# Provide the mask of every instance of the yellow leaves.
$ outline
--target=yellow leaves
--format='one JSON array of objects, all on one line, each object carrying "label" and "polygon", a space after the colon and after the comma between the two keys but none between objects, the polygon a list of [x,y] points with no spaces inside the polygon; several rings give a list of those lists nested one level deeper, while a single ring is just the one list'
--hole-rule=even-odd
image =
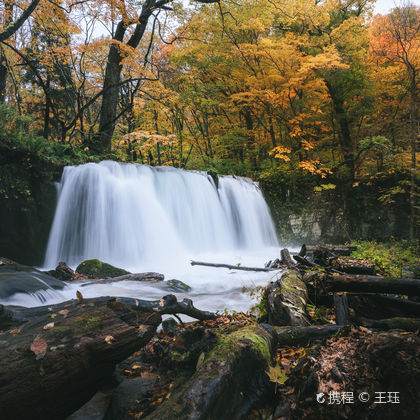
[{"label": "yellow leaves", "polygon": [[275,158],[282,160],[286,162],[290,161],[290,157],[286,155],[291,153],[291,149],[287,147],[281,146],[276,146],[270,153],[272,156],[273,154]]},{"label": "yellow leaves", "polygon": [[115,338],[111,335],[107,335],[109,336],[106,336],[104,340],[107,344],[111,345],[115,340]]},{"label": "yellow leaves", "polygon": [[79,303],[83,303],[83,299],[84,301],[82,293],[78,290],[76,292],[76,297],[79,302]]},{"label": "yellow leaves", "polygon": [[304,172],[308,172],[314,175],[319,175],[322,177],[320,178],[324,178],[328,175],[326,174],[331,174],[332,172],[329,168],[325,167],[324,168],[319,160],[309,160],[307,161],[303,161],[298,163],[298,167]]},{"label": "yellow leaves", "polygon": [[288,377],[286,374],[284,369],[278,364],[277,364],[273,367],[272,365],[266,373],[269,377],[271,382],[282,385],[287,381]]}]

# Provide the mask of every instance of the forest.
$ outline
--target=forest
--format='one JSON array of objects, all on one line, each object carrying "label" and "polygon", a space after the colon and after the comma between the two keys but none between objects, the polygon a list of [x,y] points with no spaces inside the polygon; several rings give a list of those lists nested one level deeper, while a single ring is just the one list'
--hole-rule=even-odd
[{"label": "forest", "polygon": [[420,6],[405,0],[397,3],[385,14],[375,13],[375,0],[0,0],[0,405],[5,419],[128,420],[146,419],[191,420],[412,419],[419,418],[420,326]]}]

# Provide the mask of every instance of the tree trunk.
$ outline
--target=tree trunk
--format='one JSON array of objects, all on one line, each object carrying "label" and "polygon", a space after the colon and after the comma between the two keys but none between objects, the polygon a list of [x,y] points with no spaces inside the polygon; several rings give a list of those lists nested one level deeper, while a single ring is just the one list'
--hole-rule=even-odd
[{"label": "tree trunk", "polygon": [[409,238],[412,242],[415,238],[416,216],[415,212],[416,206],[415,207],[416,189],[416,117],[416,96],[417,87],[416,85],[415,76],[413,75],[411,83],[410,108],[411,148],[411,160],[410,183],[410,215],[409,234]]},{"label": "tree trunk", "polygon": [[[122,21],[117,26],[116,32],[113,38],[117,42],[111,44],[108,56],[103,86],[102,103],[100,113],[99,129],[94,139],[92,147],[94,151],[102,152],[111,150],[111,141],[115,128],[117,116],[117,110],[119,99],[119,83],[121,82],[122,60],[126,56],[118,44],[124,40],[124,36],[127,29],[127,24]],[[153,12],[156,0],[146,0],[142,7],[142,10],[139,18],[139,22],[136,26],[134,32],[126,43],[127,46],[133,49],[137,48],[144,34],[149,18]]]},{"label": "tree trunk", "polygon": [[420,296],[420,280],[392,278],[364,275],[345,275],[317,272],[311,272],[304,275],[305,284],[309,282],[316,284],[320,292],[328,293],[339,292],[366,293],[392,293],[413,296]]},{"label": "tree trunk", "polygon": [[339,92],[329,80],[324,79],[332,101],[335,115],[339,125],[339,141],[345,164],[349,171],[351,180],[354,180],[355,175],[354,146],[350,130],[350,126],[347,113],[345,109],[344,101]]},{"label": "tree trunk", "polygon": [[207,353],[203,353],[203,361],[198,361],[196,371],[188,381],[173,392],[170,398],[149,415],[147,419],[169,420],[176,419],[241,419],[246,417],[269,385],[268,377],[265,373],[275,349],[276,339],[276,332],[270,327],[262,324],[244,327],[234,332],[219,338],[215,347]]},{"label": "tree trunk", "polygon": [[[7,77],[8,73],[8,67],[7,60],[3,46],[0,46],[0,104],[4,103],[6,98]],[[0,23],[2,23],[3,28],[7,28],[11,24],[13,17],[13,2],[10,0],[4,0],[3,5],[4,3],[4,21]]]},{"label": "tree trunk", "polygon": [[306,286],[298,272],[293,270],[288,270],[279,278],[270,284],[265,290],[264,296],[266,300],[268,321],[272,325],[306,326],[310,324],[306,312],[306,303],[308,299],[308,295]]}]

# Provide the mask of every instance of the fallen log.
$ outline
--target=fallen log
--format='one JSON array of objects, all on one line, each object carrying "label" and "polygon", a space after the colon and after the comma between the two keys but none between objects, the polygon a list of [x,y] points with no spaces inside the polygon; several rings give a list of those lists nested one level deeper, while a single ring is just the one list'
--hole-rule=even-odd
[{"label": "fallen log", "polygon": [[371,275],[375,275],[375,267],[367,262],[363,260],[344,258],[340,258],[332,260],[332,267],[342,272],[349,274],[358,274]]},{"label": "fallen log", "polygon": [[202,266],[214,267],[219,268],[227,268],[231,270],[240,270],[247,271],[266,272],[273,271],[276,270],[271,268],[253,267],[249,267],[241,266],[240,264],[236,265],[222,264],[215,263],[211,263],[195,261],[191,261],[191,265],[193,266],[197,265]]},{"label": "fallen log", "polygon": [[141,273],[127,274],[120,276],[111,278],[101,279],[96,280],[88,283],[82,284],[81,287],[83,287],[98,284],[107,284],[116,282],[127,281],[164,281],[164,275],[159,273],[151,272]]},{"label": "fallen log", "polygon": [[420,331],[420,319],[412,318],[394,317],[396,318],[382,319],[376,320],[358,316],[353,318],[354,322],[365,327],[374,328],[385,330],[398,329],[406,331]]},{"label": "fallen log", "polygon": [[266,288],[264,294],[266,301],[268,320],[269,324],[274,325],[279,325],[302,326],[311,324],[306,314],[306,303],[308,299],[308,295],[306,286],[298,272],[294,270],[287,270]]},{"label": "fallen log", "polygon": [[314,263],[310,261],[306,258],[299,255],[296,255],[292,257],[299,263],[304,266],[311,267],[317,267],[317,264]]},{"label": "fallen log", "polygon": [[306,345],[315,340],[320,340],[335,335],[343,327],[338,325],[327,324],[318,326],[294,327],[287,326],[285,327],[273,327],[277,335],[277,346],[293,346]]},{"label": "fallen log", "polygon": [[17,330],[1,335],[0,348],[0,405],[2,409],[2,417],[9,419],[17,419],[64,418],[80,407],[92,397],[104,380],[112,374],[116,364],[146,344],[154,334],[161,320],[160,314],[143,314],[138,318],[139,327],[131,326],[120,318],[114,310],[103,304],[97,305],[77,305],[64,315],[53,311],[38,318],[25,331]]},{"label": "fallen log", "polygon": [[276,347],[276,334],[270,326],[261,324],[259,325],[247,326],[225,336],[220,337],[215,347],[199,359],[195,373],[182,385],[171,394],[170,398],[149,415],[147,419],[169,420],[176,419],[235,419],[246,418],[255,404],[261,398],[269,384],[266,372]]},{"label": "fallen log", "polygon": [[368,293],[393,293],[403,295],[416,296],[420,296],[420,280],[392,278],[376,276],[362,275],[347,275],[334,273],[316,272],[313,272],[304,274],[304,281],[314,284],[317,282],[321,284],[325,291],[330,293],[337,292]]},{"label": "fallen log", "polygon": [[197,310],[188,298],[179,303],[174,295],[168,295],[157,301],[146,301],[129,298],[98,298],[67,301],[60,304],[35,308],[0,307],[0,325],[14,326],[13,330],[5,330],[0,336],[0,403],[3,418],[12,419],[64,418],[79,408],[92,397],[106,378],[110,376],[117,364],[142,347],[151,339],[162,320],[161,314],[181,313],[201,319],[210,319],[215,317],[213,313]]},{"label": "fallen log", "polygon": [[350,294],[348,297],[350,307],[355,311],[356,315],[368,318],[376,319],[396,317],[420,317],[420,303],[411,301],[412,300],[398,298],[394,297],[371,294],[367,295]]},{"label": "fallen log", "polygon": [[[157,313],[161,315],[168,314],[183,314],[201,320],[207,320],[216,318],[216,314],[206,311],[202,311],[194,307],[192,300],[184,298],[180,303],[174,295],[167,295],[157,301],[148,301],[134,298],[120,297],[103,297],[83,299],[83,304],[88,306],[92,305],[101,304],[110,306],[116,311],[120,310],[130,315],[134,319],[137,313]],[[72,300],[53,305],[29,308],[19,307],[13,307],[0,305],[0,329],[7,328],[12,325],[16,326],[53,312],[57,312],[61,310],[70,310],[80,303],[76,300]],[[127,315],[122,314],[126,319],[128,319]]]},{"label": "fallen log", "polygon": [[310,253],[314,254],[313,253],[326,250],[333,254],[337,255],[338,256],[350,256],[352,252],[357,250],[357,246],[321,246],[315,245],[317,246],[303,244],[299,253],[300,256],[304,256]]}]

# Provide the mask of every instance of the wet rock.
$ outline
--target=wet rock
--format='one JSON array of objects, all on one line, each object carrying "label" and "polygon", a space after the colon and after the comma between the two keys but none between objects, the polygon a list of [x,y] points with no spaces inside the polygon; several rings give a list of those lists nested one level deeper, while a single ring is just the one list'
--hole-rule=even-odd
[{"label": "wet rock", "polygon": [[121,276],[126,274],[130,274],[129,272],[121,268],[115,267],[110,264],[101,261],[97,259],[92,259],[90,260],[86,260],[79,264],[77,268],[76,267],[76,272],[84,275],[90,278],[101,278],[101,279]]},{"label": "wet rock", "polygon": [[59,280],[66,281],[82,280],[88,278],[85,275],[77,273],[73,270],[64,262],[59,262],[59,263],[55,270],[51,270],[55,273],[54,274],[50,273]]},{"label": "wet rock", "polygon": [[167,290],[170,290],[176,292],[189,292],[191,289],[191,287],[183,282],[179,280],[174,279],[170,279],[165,282],[164,285]]},{"label": "wet rock", "polygon": [[17,293],[25,293],[30,294],[38,292],[38,291],[51,289],[60,290],[64,288],[65,284],[51,276],[32,267],[19,264],[11,260],[1,257],[0,260],[0,299],[6,299]]}]

